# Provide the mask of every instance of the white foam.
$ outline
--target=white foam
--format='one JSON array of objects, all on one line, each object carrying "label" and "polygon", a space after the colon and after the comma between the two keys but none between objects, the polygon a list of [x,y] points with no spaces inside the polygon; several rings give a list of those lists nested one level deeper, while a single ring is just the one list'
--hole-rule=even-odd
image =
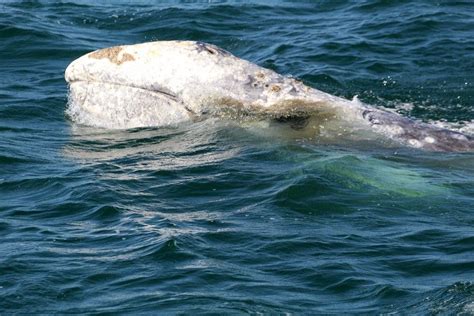
[{"label": "white foam", "polygon": [[472,302],[471,302],[467,304],[463,307],[463,311],[468,314],[470,315],[474,315],[474,301]]}]

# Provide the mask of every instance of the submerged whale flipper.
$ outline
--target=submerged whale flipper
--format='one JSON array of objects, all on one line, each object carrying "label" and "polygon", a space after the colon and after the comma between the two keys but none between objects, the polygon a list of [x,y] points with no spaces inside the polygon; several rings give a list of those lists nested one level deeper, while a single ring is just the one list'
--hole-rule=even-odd
[{"label": "submerged whale flipper", "polygon": [[206,43],[190,41],[163,41],[106,48],[89,53],[72,62],[66,69],[65,76],[70,88],[69,101],[67,112],[74,121],[83,124],[107,128],[127,128],[153,126],[164,126],[203,119],[208,116],[215,116],[241,120],[272,120],[288,125],[294,130],[313,134],[313,138],[333,133],[337,137],[354,137],[366,133],[382,136],[408,146],[437,151],[474,151],[474,142],[472,137],[405,118],[393,113],[369,107],[361,103],[340,98],[307,86],[294,78],[283,76],[245,60],[236,57],[221,48]]}]

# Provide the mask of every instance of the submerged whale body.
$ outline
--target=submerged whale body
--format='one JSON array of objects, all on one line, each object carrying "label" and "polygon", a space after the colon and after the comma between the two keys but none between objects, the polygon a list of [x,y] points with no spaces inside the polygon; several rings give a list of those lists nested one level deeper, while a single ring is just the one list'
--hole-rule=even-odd
[{"label": "submerged whale body", "polygon": [[119,46],[102,49],[89,53],[73,61],[66,69],[65,78],[70,87],[68,113],[75,122],[106,128],[126,128],[175,125],[182,122],[199,120],[209,116],[217,116],[243,120],[267,120],[289,124],[293,129],[304,131],[316,137],[330,134],[335,137],[356,137],[353,135],[376,135],[403,145],[435,151],[474,151],[474,140],[471,136],[408,119],[397,114],[369,107],[355,100],[351,101],[331,95],[305,85],[296,79],[284,76],[239,58],[220,48],[206,43],[190,41],[161,41],[133,45]]}]

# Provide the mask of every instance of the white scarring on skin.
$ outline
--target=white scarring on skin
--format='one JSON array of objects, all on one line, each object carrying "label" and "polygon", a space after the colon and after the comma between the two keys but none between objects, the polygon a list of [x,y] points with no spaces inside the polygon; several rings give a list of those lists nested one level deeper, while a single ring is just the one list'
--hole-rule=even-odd
[{"label": "white scarring on skin", "polygon": [[406,145],[433,150],[470,150],[474,148],[471,138],[465,135],[407,119],[395,114],[368,107],[355,99],[351,101],[337,97],[307,86],[293,78],[283,76],[245,60],[238,58],[218,47],[205,43],[189,41],[163,41],[106,48],[85,55],[72,62],[66,69],[65,76],[70,88],[68,114],[75,121],[82,124],[106,128],[125,128],[172,125],[203,118],[209,115],[237,118],[253,117],[260,118],[273,118],[283,122],[293,121],[295,128],[304,128],[308,117],[316,121],[310,126],[322,126],[313,130],[322,130],[326,133],[350,135],[350,131],[365,129],[388,137]]}]

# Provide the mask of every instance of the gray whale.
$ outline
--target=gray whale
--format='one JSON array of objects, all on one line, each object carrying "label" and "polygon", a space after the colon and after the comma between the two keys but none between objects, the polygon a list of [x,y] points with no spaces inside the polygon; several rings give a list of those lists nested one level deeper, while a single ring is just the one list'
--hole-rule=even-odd
[{"label": "gray whale", "polygon": [[474,151],[474,141],[472,136],[409,119],[394,113],[370,107],[355,100],[348,100],[331,95],[305,85],[296,79],[282,75],[239,58],[214,45],[192,41],[159,41],[132,45],[116,46],[91,52],[73,61],[65,70],[65,78],[69,85],[69,99],[67,112],[72,119],[78,123],[105,128],[128,128],[154,126],[167,126],[202,119],[209,116],[219,116],[235,119],[251,118],[260,120],[269,119],[288,124],[295,129],[302,130],[307,129],[317,137],[321,133],[332,133],[336,135],[370,134],[389,139],[401,145],[435,151]]}]

